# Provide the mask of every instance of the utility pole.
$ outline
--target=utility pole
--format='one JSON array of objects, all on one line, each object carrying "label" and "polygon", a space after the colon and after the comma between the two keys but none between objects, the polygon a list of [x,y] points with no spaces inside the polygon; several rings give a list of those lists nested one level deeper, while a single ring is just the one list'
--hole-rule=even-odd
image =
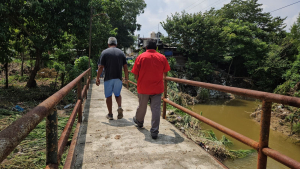
[{"label": "utility pole", "polygon": [[91,39],[92,25],[92,16],[93,18],[92,9],[92,5],[91,7],[90,22],[90,28],[89,37],[90,35],[89,40],[89,59],[88,66],[90,69],[90,64],[91,50]]}]

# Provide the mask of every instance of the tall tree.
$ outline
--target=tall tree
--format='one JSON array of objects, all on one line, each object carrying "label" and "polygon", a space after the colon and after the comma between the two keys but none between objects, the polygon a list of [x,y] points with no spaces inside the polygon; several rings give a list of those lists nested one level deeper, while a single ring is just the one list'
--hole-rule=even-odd
[{"label": "tall tree", "polygon": [[25,1],[26,0],[15,1],[5,0],[1,7],[1,16],[9,19],[11,25],[16,28],[20,29],[22,33],[27,35],[31,42],[32,41],[35,52],[35,66],[33,70],[27,83],[27,87],[33,87],[37,84],[34,79],[40,67],[40,62],[42,57],[42,53],[52,49],[56,45],[60,46],[62,41],[59,41],[64,31],[73,33],[77,35],[87,28],[88,23],[89,9],[88,5],[89,1],[88,0],[80,1],[73,1],[69,0],[65,1],[37,1],[33,0]]},{"label": "tall tree", "polygon": [[146,4],[144,0],[122,0],[120,1],[121,7],[121,13],[122,17],[118,19],[114,20],[111,19],[111,24],[112,24],[114,28],[118,28],[116,37],[118,41],[118,47],[123,48],[127,48],[134,44],[134,39],[133,34],[134,36],[134,31],[139,30],[140,30],[141,26],[141,25],[137,23],[137,16],[143,13],[144,13],[144,9],[146,6]]},{"label": "tall tree", "polygon": [[[3,16],[3,13],[0,13],[0,28],[1,26],[0,33],[0,63],[2,63],[4,67],[6,80],[5,84],[5,88],[8,88],[8,64],[11,60],[12,53],[11,49],[11,45],[9,41],[10,41],[12,33],[13,30],[10,27],[10,26],[9,22],[7,18]],[[0,6],[0,10],[3,9],[3,5],[1,2]]]}]

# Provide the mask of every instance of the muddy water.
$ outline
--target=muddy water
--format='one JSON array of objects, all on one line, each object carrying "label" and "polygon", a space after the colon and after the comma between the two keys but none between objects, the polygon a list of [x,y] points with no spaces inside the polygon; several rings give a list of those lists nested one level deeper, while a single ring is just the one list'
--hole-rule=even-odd
[{"label": "muddy water", "polygon": [[[258,142],[259,138],[259,133],[260,127],[258,123],[250,119],[250,112],[253,112],[261,102],[252,101],[237,99],[227,101],[218,101],[213,103],[203,104],[196,105],[191,107],[194,112],[198,113],[202,112],[202,115],[222,125],[227,127],[252,139]],[[288,156],[300,162],[300,146],[293,143],[293,140],[288,139],[287,136],[275,131],[271,130],[270,135],[269,147],[278,151],[283,154]],[[243,159],[228,160],[223,163],[231,169],[255,169],[257,164],[257,153],[253,153],[253,154]],[[268,157],[267,169],[284,169],[288,168],[272,159]],[[241,149],[251,149],[251,148],[228,136],[227,136],[234,144],[231,148],[236,150]],[[215,133],[219,140],[224,134],[213,128],[203,123],[203,129],[212,129]]]}]

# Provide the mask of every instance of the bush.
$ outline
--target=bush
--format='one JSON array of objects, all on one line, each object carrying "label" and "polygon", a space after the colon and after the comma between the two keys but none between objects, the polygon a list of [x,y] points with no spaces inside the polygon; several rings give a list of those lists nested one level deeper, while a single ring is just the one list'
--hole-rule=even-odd
[{"label": "bush", "polygon": [[197,97],[195,98],[205,100],[209,98],[210,94],[209,95],[209,90],[204,88],[199,88]]},{"label": "bush", "polygon": [[292,81],[289,80],[285,82],[281,85],[277,86],[275,90],[274,89],[274,93],[278,94],[282,94],[283,95],[288,94],[286,93],[290,91],[290,88],[292,88]]},{"label": "bush", "polygon": [[187,71],[186,76],[187,74],[187,79],[189,79],[197,81],[206,81],[208,76],[209,75],[213,72],[213,68],[210,62],[202,61],[196,62],[192,62],[189,58],[185,66]]},{"label": "bush", "polygon": [[[67,82],[69,82],[73,80],[77,77],[82,73],[88,69],[88,65],[89,59],[87,56],[83,56],[75,60],[74,65],[73,67],[71,64],[66,65],[66,69],[65,69],[67,73]],[[92,62],[90,62],[92,69],[92,77],[95,77],[97,74],[96,70],[94,65],[97,65],[92,61],[94,60],[89,60]]]}]

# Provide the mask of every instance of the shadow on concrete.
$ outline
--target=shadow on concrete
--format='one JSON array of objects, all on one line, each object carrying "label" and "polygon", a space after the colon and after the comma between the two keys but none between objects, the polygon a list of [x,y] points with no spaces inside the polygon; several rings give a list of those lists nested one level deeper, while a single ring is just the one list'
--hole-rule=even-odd
[{"label": "shadow on concrete", "polygon": [[150,142],[154,144],[176,144],[180,143],[184,141],[184,138],[179,135],[174,129],[169,129],[174,133],[175,137],[173,136],[171,136],[163,134],[158,134],[158,138],[156,139],[152,139],[150,131],[144,128],[141,128],[137,127],[138,131],[139,131],[145,135],[145,139],[144,140],[148,142]]},{"label": "shadow on concrete", "polygon": [[82,122],[80,126],[80,128],[77,139],[77,143],[75,149],[75,156],[73,156],[73,158],[71,168],[78,169],[82,169],[84,153],[86,138],[87,129],[89,116],[89,108],[85,109],[85,107],[90,107],[92,91],[93,85],[91,85],[95,83],[95,80],[91,80],[90,87],[87,94],[87,99],[85,100],[85,104],[83,104],[83,115]]},{"label": "shadow on concrete", "polygon": [[134,122],[132,120],[130,121],[124,118],[120,119],[109,120],[109,123],[105,122],[101,122],[104,124],[111,126],[118,127],[122,127],[133,126],[134,124]]}]

